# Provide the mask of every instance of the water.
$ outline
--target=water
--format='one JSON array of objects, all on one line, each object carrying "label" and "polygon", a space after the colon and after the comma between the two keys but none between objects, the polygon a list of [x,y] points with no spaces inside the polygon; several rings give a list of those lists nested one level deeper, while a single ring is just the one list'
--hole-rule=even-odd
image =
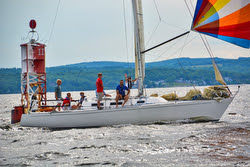
[{"label": "water", "polygon": [[[20,100],[20,95],[0,95],[0,166],[120,166],[124,167],[129,166],[141,166],[145,167],[150,166],[250,166],[250,100],[250,85],[242,85],[240,91],[223,116],[220,122],[194,123],[178,122],[167,122],[163,124],[139,125],[128,125],[96,128],[84,129],[74,129],[53,131],[53,130],[42,128],[26,128],[10,124],[10,112],[13,106],[18,105]],[[176,91],[179,96],[184,95],[190,88],[184,87],[182,88],[172,88],[150,89],[146,90],[148,94],[158,92],[160,95]],[[90,98],[94,96],[94,91],[84,92]],[[72,92],[73,98],[79,98],[79,92]],[[234,93],[237,89],[237,86],[229,86]],[[114,95],[114,91],[107,91],[105,92]],[[49,93],[48,96],[52,98],[54,93]],[[205,87],[197,87],[202,90]],[[66,91],[62,96],[66,96]]]}]

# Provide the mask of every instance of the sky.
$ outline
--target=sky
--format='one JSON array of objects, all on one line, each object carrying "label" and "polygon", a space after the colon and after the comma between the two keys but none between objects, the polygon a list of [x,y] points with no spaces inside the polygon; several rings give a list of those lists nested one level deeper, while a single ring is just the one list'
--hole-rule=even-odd
[{"label": "sky", "polygon": [[[36,31],[39,35],[38,42],[46,44],[46,65],[47,67],[84,62],[103,61],[134,62],[133,26],[131,0],[0,0],[0,53],[1,59],[0,64],[0,68],[6,68],[21,67],[21,51],[20,44],[27,43],[29,40],[27,36],[30,30],[29,23],[30,19],[35,19],[37,23]],[[143,7],[145,43],[145,48],[149,48],[185,32],[190,30],[192,19],[184,0],[142,0]],[[146,62],[153,62],[182,57],[201,58],[208,58],[209,56],[200,38],[199,34],[195,32],[191,32],[190,34],[168,44],[154,50],[146,54]],[[250,57],[249,50],[231,44],[211,37],[207,37],[211,48],[215,57],[226,58]],[[193,8],[196,4],[196,0],[187,0],[191,12],[195,12]]]}]

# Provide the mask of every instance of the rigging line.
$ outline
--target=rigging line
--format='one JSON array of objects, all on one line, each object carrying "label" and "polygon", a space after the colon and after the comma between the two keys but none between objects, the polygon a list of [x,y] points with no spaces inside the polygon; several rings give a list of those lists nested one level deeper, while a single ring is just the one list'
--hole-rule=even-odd
[{"label": "rigging line", "polygon": [[[204,35],[205,41],[203,38],[201,34],[200,35],[201,37],[205,46],[206,46],[206,48],[208,51],[213,63],[215,63],[217,67],[217,64],[210,46],[205,36]],[[231,95],[232,95],[231,91],[225,82],[224,82],[226,87]],[[205,43],[206,40],[207,43]],[[219,72],[220,72],[220,71],[218,68]],[[223,77],[222,78],[223,80]]]},{"label": "rigging line", "polygon": [[177,26],[173,24],[168,24],[170,23],[165,20],[163,19],[162,18],[161,22],[169,26],[177,28],[182,30],[187,31],[187,29],[185,29],[182,27]]},{"label": "rigging line", "polygon": [[154,34],[158,28],[161,22],[158,22],[158,23],[155,29],[154,30],[151,34],[147,42],[146,43],[146,47],[148,44],[151,40]]},{"label": "rigging line", "polygon": [[162,56],[168,51],[171,49],[169,48],[171,48],[177,43],[181,40],[179,39],[180,40],[176,40],[175,43],[172,44],[172,45],[167,48],[166,49],[166,50],[159,55],[155,60],[157,60]]},{"label": "rigging line", "polygon": [[200,36],[202,40],[204,45],[205,45],[205,47],[209,54],[212,60],[213,60],[213,54],[210,47],[209,46],[206,42],[201,34],[199,33]]},{"label": "rigging line", "polygon": [[155,0],[154,1],[155,7],[157,11],[160,22],[161,21],[161,17],[159,12],[158,7]]},{"label": "rigging line", "polygon": [[189,0],[192,8],[192,11],[194,11],[194,6],[192,2],[190,1],[192,0]]},{"label": "rigging line", "polygon": [[[133,62],[134,56],[134,40],[133,40],[130,41],[132,42],[128,43],[128,41],[127,42],[126,45],[128,49],[127,48],[128,54],[127,52],[128,58],[127,56],[128,62],[128,74],[131,74],[132,76],[133,70],[133,63],[130,62]],[[127,30],[129,30],[131,32],[134,32],[134,24],[133,19],[134,19],[133,15],[129,15],[131,14],[130,11],[128,16],[126,17],[130,18],[126,20],[127,22],[126,21],[127,25],[126,23],[127,27],[128,25]],[[127,33],[126,37],[126,41],[127,40],[129,39],[127,38],[131,38],[131,35],[130,37]],[[133,33],[131,33],[132,37],[132,38],[133,39],[134,36]],[[125,5],[125,1],[123,0],[123,4]],[[130,26],[130,27],[128,26],[129,24]],[[133,55],[131,56],[128,55]],[[130,24],[129,22],[130,20]]]},{"label": "rigging line", "polygon": [[182,47],[181,48],[179,56],[179,59],[181,55],[183,50],[187,43],[187,40],[189,36],[189,33],[186,37],[186,38]]},{"label": "rigging line", "polygon": [[188,10],[192,19],[192,16],[193,18],[192,13],[186,1],[187,0],[184,0],[187,8],[188,8]]},{"label": "rigging line", "polygon": [[215,63],[216,65],[217,63],[215,59],[215,57],[213,53],[209,43],[205,35],[204,37],[209,49],[212,56],[212,59]]},{"label": "rigging line", "polygon": [[190,81],[193,87],[197,94],[199,94],[199,93],[196,88],[192,81],[187,73],[179,60],[185,46],[186,46],[186,42],[189,36],[189,34],[188,34],[185,41],[183,46],[182,47],[180,52],[179,57],[177,60],[178,63],[181,67],[184,73]]},{"label": "rigging line", "polygon": [[212,60],[212,62],[214,62],[217,66],[217,63],[215,59],[214,55],[210,46],[205,35],[204,37],[203,35],[199,33],[200,36],[209,54]]},{"label": "rigging line", "polygon": [[123,16],[124,22],[124,24],[125,28],[124,26],[125,35],[126,51],[128,66],[128,73],[129,71],[130,66],[129,62],[128,49],[128,45],[127,32],[127,28],[126,17],[125,13],[126,15],[125,4],[125,0],[123,0],[123,14],[124,18]]},{"label": "rigging line", "polygon": [[212,57],[214,60],[215,62],[215,57],[213,53],[209,43],[206,37],[207,36],[202,36],[204,37],[208,47],[212,56]]},{"label": "rigging line", "polygon": [[[170,25],[164,20],[162,20],[162,19],[159,12],[158,7],[155,0],[154,1],[154,3],[158,14],[159,20],[159,21],[156,27],[152,33],[151,34],[147,42],[146,43],[146,47],[152,38],[154,34],[159,27],[160,23],[164,23],[168,25]],[[174,26],[175,27],[179,28],[180,27]],[[183,28],[180,29],[185,30]]]},{"label": "rigging line", "polygon": [[[53,22],[52,27],[48,41],[48,45],[49,47],[49,43],[53,32],[55,23],[57,16],[59,8],[60,2],[62,0],[59,0],[57,6],[56,12]],[[48,50],[48,49],[47,48],[47,50]]]},{"label": "rigging line", "polygon": [[[156,58],[156,60],[157,60],[169,50],[169,48],[173,47],[177,42],[178,42],[180,41],[176,41],[175,43],[168,48],[167,47],[166,51],[164,51],[161,55]],[[182,46],[178,48],[177,49],[175,52],[171,54],[172,55],[168,57],[171,57],[172,56],[179,51],[179,49],[183,48],[182,47]],[[188,44],[196,38],[198,37],[196,36],[194,37],[185,44],[186,46]]]},{"label": "rigging line", "polygon": [[195,90],[198,95],[199,93],[192,81],[187,73],[179,60],[178,58],[177,61],[180,66],[182,70],[189,80],[191,84]]},{"label": "rigging line", "polygon": [[161,22],[161,20],[162,20],[159,12],[158,7],[155,0],[154,0],[154,4],[158,15],[159,21],[156,27],[152,33],[151,34],[147,42],[146,43],[146,47],[148,44],[152,38],[154,34],[158,28]]},{"label": "rigging line", "polygon": [[[129,31],[133,32],[133,34],[132,32],[130,37],[134,40],[130,40],[133,42],[129,43],[132,45],[129,47],[133,49],[128,50],[131,52],[128,54],[132,55],[130,60],[133,60],[130,62],[135,62],[135,47],[134,32],[134,24],[133,19],[134,21],[134,16],[132,15],[129,16],[132,17],[128,20],[132,21],[130,23],[131,28],[130,26],[131,30]],[[132,68],[134,67],[135,69],[135,63],[133,67],[133,63],[131,63],[131,65],[130,72],[132,76],[133,71],[136,71]]]},{"label": "rigging line", "polygon": [[184,33],[175,37],[170,39],[155,46],[145,50],[141,52],[142,54],[154,49],[159,47],[167,43],[179,38],[189,33],[191,31],[188,31]]}]

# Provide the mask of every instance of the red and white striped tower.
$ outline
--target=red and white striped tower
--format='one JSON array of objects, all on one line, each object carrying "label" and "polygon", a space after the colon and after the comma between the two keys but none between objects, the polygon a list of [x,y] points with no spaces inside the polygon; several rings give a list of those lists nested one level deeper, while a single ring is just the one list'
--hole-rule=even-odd
[{"label": "red and white striped tower", "polygon": [[[38,108],[40,108],[42,100],[46,100],[46,80],[45,61],[45,44],[38,43],[38,34],[34,29],[36,28],[36,24],[35,20],[31,20],[29,25],[32,30],[29,33],[30,40],[29,43],[21,44],[21,64],[22,68],[21,75],[21,102],[23,107],[24,105],[24,110],[26,113],[29,112],[31,101],[36,99],[38,102]],[[46,101],[44,102],[46,105]]]}]

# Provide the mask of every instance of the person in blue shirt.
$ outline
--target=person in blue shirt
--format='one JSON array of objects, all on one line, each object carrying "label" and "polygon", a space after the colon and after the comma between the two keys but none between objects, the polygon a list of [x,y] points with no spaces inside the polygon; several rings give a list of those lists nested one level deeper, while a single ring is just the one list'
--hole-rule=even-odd
[{"label": "person in blue shirt", "polygon": [[[116,109],[118,106],[118,100],[122,100],[120,99],[124,100],[124,104],[123,102],[122,106],[123,108],[126,102],[127,102],[129,97],[128,96],[129,92],[130,94],[130,89],[128,89],[128,87],[124,85],[123,86],[124,82],[123,80],[120,80],[120,84],[117,86],[116,91],[116,95],[117,93],[116,98]],[[127,90],[127,95],[125,91],[125,90]]]}]

